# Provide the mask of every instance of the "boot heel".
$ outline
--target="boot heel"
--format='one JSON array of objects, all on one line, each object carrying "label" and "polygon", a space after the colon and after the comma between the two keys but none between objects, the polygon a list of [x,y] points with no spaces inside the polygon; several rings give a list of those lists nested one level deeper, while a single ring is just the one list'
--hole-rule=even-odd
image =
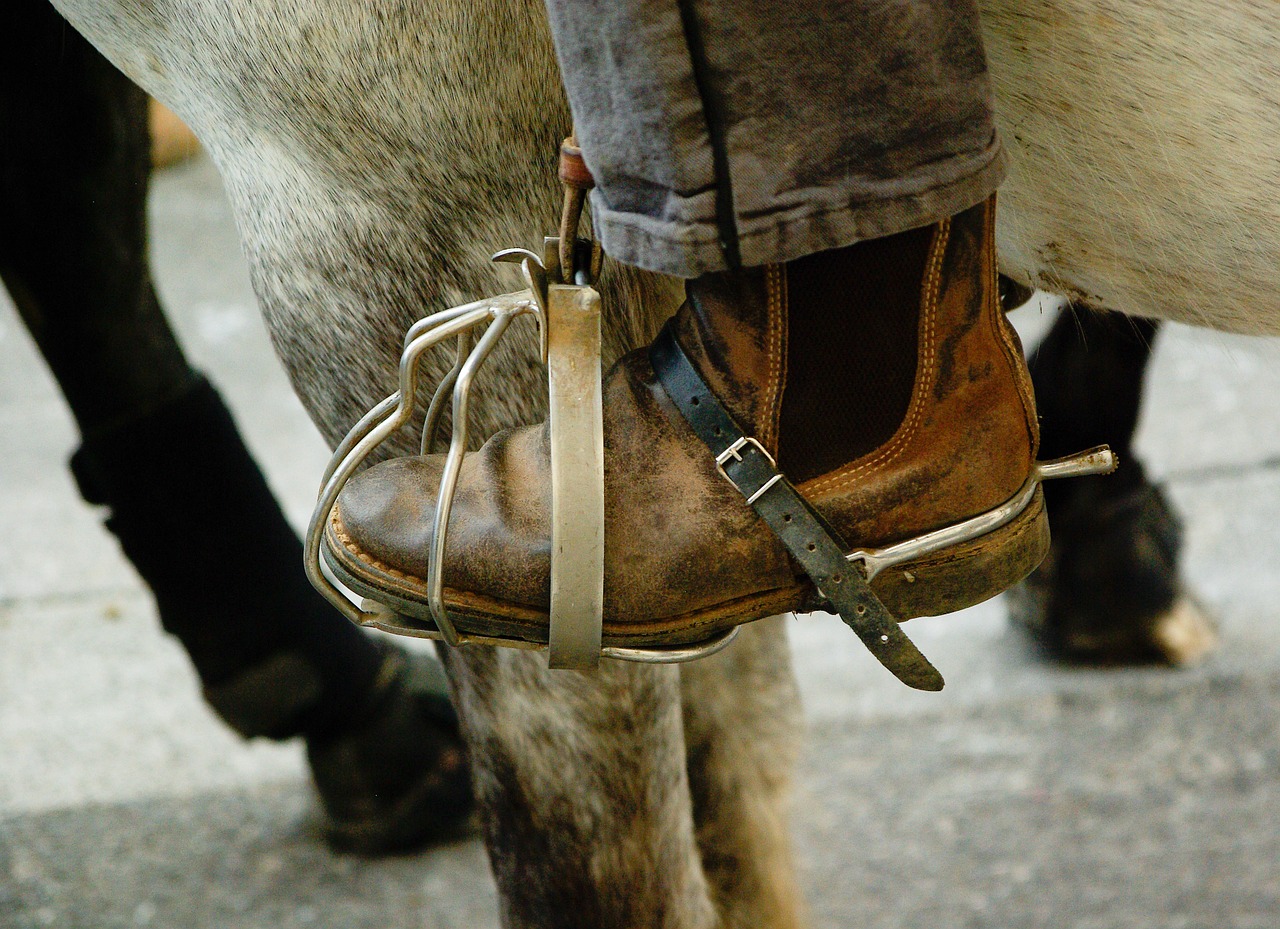
[{"label": "boot heel", "polygon": [[1049,553],[1050,531],[1041,488],[1037,487],[1034,496],[1023,512],[1009,523],[979,538],[955,546],[935,556],[923,558],[882,571],[871,583],[872,589],[898,620],[949,613],[981,603],[1014,585],[1030,574]]}]

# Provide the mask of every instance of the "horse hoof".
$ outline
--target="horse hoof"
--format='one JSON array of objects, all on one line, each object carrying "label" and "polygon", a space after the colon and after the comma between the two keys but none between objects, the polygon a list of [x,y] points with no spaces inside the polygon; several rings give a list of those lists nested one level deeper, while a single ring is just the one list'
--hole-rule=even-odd
[{"label": "horse hoof", "polygon": [[307,758],[325,816],[324,836],[334,849],[367,857],[407,853],[466,835],[472,827],[473,796],[465,748],[439,663],[425,655],[388,645],[385,662],[365,706],[353,708],[353,718],[343,731],[307,737]]},{"label": "horse hoof", "polygon": [[1079,616],[1066,615],[1050,604],[1052,593],[1043,589],[1042,578],[1032,577],[1007,594],[1010,622],[1028,637],[1034,646],[1049,659],[1067,664],[1105,666],[1155,664],[1170,667],[1189,667],[1201,662],[1217,649],[1219,640],[1216,623],[1192,597],[1180,593],[1171,607],[1154,615],[1117,612],[1101,618],[1092,610],[1087,621],[1081,622]]},{"label": "horse hoof", "polygon": [[1162,655],[1166,664],[1175,667],[1187,667],[1201,662],[1218,647],[1219,641],[1216,623],[1192,597],[1182,595],[1171,609],[1158,618],[1151,626],[1151,643]]},{"label": "horse hoof", "polygon": [[1047,655],[1057,661],[1088,665],[1155,664],[1183,667],[1201,660],[1217,646],[1216,626],[1178,581],[1177,560],[1181,545],[1181,521],[1158,487],[1144,483],[1117,496],[1104,480],[1084,479],[1068,494],[1049,501],[1053,540],[1049,556],[1030,578],[1009,594],[1010,619]]}]

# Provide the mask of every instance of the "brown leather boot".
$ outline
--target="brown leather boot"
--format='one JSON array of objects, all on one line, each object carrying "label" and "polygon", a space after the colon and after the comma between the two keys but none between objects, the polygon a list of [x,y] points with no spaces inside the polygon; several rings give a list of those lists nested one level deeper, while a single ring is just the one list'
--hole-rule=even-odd
[{"label": "brown leather boot", "polygon": [[[993,199],[939,224],[778,265],[708,276],[688,283],[688,299],[658,343],[622,358],[605,378],[605,645],[642,646],[698,643],[743,622],[787,611],[813,611],[837,603],[845,552],[887,548],[1004,507],[1008,512],[975,538],[932,537],[937,544],[875,573],[871,587],[897,619],[949,612],[987,599],[1030,573],[1048,549],[1047,523],[1032,475],[1037,436],[1034,402],[1021,349],[997,302]],[[446,604],[459,631],[546,643],[551,563],[548,429],[538,426],[500,433],[465,459],[452,511],[444,573]],[[344,489],[325,532],[325,556],[340,578],[354,590],[428,622],[426,570],[443,456],[392,459],[360,474]],[[825,544],[791,532],[798,525],[822,526],[837,541],[836,568],[811,565]],[[771,456],[804,498],[786,497],[787,482],[768,475]],[[730,442],[735,426],[748,438]],[[758,481],[741,473],[759,467]]]}]

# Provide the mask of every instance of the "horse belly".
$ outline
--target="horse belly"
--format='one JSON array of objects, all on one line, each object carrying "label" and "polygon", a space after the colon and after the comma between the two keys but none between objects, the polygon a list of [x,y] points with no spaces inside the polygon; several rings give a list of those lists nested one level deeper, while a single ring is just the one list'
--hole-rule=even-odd
[{"label": "horse belly", "polygon": [[1280,334],[1280,4],[1267,0],[982,0],[988,55],[995,82],[1000,130],[1014,157],[1010,176],[1002,189],[999,237],[1002,270],[1017,280],[1099,307],[1248,333]]}]

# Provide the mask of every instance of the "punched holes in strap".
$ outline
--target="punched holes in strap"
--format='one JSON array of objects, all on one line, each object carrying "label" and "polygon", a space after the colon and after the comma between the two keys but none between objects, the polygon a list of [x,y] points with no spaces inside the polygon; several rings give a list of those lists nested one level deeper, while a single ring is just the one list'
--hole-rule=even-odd
[{"label": "punched holes in strap", "polygon": [[944,685],[940,674],[906,636],[870,587],[860,567],[847,561],[842,547],[825,521],[798,493],[758,441],[745,435],[691,364],[675,338],[670,322],[650,348],[650,361],[663,388],[694,431],[714,455],[721,474],[734,486],[765,522],[874,656],[902,682],[916,689],[937,691]]}]

